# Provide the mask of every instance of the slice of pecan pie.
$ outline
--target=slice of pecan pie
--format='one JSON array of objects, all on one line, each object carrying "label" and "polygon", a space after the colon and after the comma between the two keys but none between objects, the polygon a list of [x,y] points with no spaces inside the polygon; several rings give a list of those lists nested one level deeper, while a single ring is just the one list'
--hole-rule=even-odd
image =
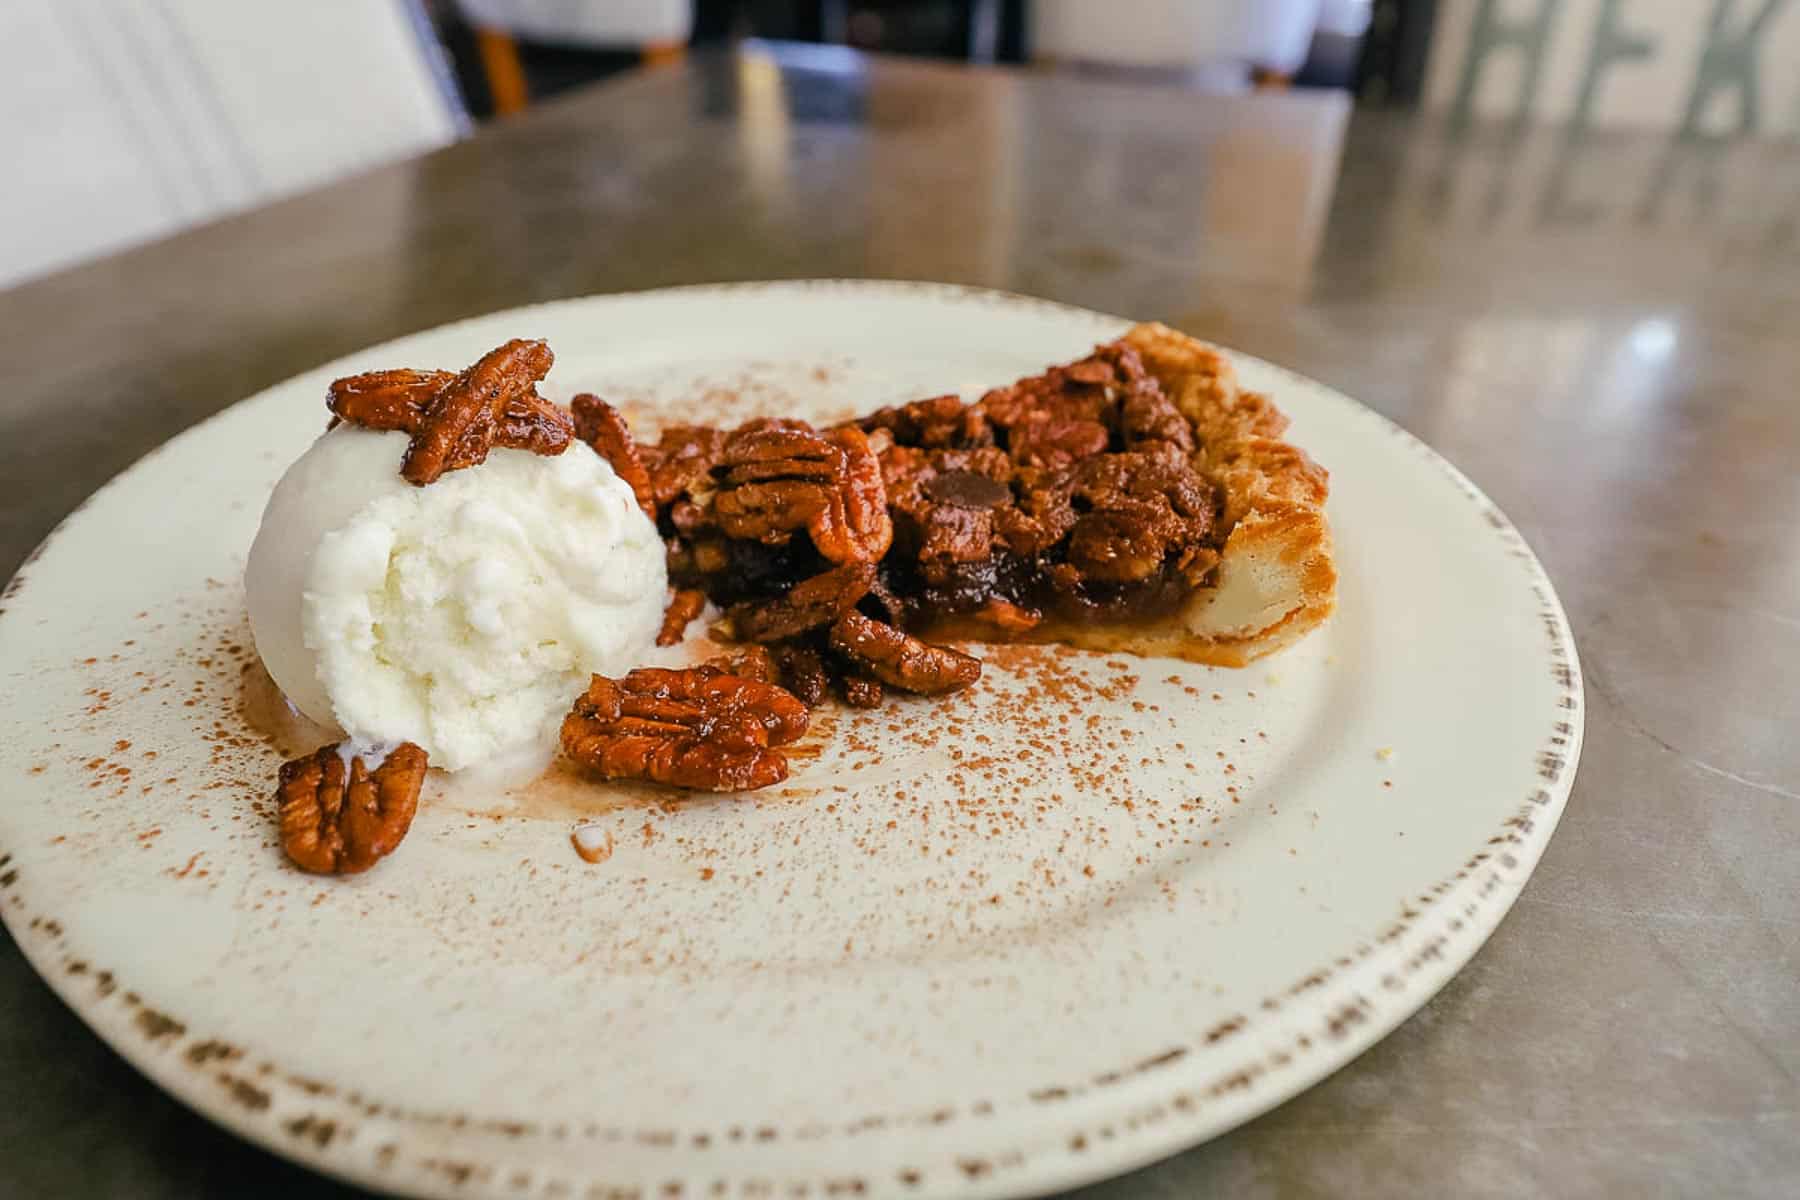
[{"label": "slice of pecan pie", "polygon": [[954,690],[977,677],[979,664],[929,642],[1033,640],[1238,666],[1290,644],[1331,613],[1335,589],[1325,471],[1281,436],[1288,422],[1266,396],[1238,389],[1230,363],[1214,349],[1162,325],[1145,324],[1078,361],[989,392],[972,405],[950,395],[915,401],[822,431],[796,421],[759,421],[728,432],[671,429],[661,444],[637,448],[649,477],[672,482],[655,493],[655,514],[669,543],[672,576],[721,605],[734,638],[805,653],[832,667],[848,702],[879,703],[883,687],[926,693]]},{"label": "slice of pecan pie", "polygon": [[[544,342],[510,341],[461,373],[392,370],[338,380],[331,388],[335,417],[411,435],[401,474],[419,486],[483,461],[494,445],[560,454],[575,436],[609,461],[666,540],[673,593],[657,643],[672,646],[712,602],[725,614],[713,633],[741,644],[734,653],[686,670],[640,668],[617,680],[595,675],[561,726],[564,754],[603,776],[728,792],[769,786],[788,777],[784,748],[807,729],[808,711],[834,687],[850,707],[878,707],[891,689],[930,697],[961,691],[981,678],[981,660],[943,642],[1035,640],[1238,667],[1291,643],[1329,616],[1336,596],[1325,470],[1283,437],[1288,421],[1266,396],[1238,388],[1230,363],[1214,349],[1162,325],[1143,324],[1076,361],[990,391],[971,405],[953,394],[915,401],[822,429],[795,419],[759,419],[730,430],[681,425],[640,446],[615,408],[585,393],[566,412],[535,393],[553,358]],[[372,772],[327,748],[282,770],[283,842],[306,870],[364,870],[404,836],[425,770],[424,754],[408,744]]]},{"label": "slice of pecan pie", "polygon": [[[1122,622],[1094,621],[1062,606],[1048,616],[1040,636],[1088,648],[1170,656],[1222,666],[1240,666],[1290,645],[1328,618],[1335,604],[1336,580],[1331,532],[1324,510],[1329,474],[1298,447],[1282,438],[1289,421],[1266,395],[1240,389],[1228,359],[1211,347],[1161,324],[1142,324],[1094,357],[1115,363],[1115,386],[1124,391],[1115,439],[1183,464],[1213,492],[1209,523],[1195,541],[1183,540],[1198,531],[1191,525],[1167,538],[1162,561],[1163,579],[1180,581],[1174,603],[1153,606]],[[1146,565],[1126,548],[1115,561],[1140,570]],[[1081,518],[1071,539],[1071,558],[1081,559]],[[1172,511],[1181,513],[1180,490],[1165,487]],[[1103,554],[1096,565],[1106,574]]]}]

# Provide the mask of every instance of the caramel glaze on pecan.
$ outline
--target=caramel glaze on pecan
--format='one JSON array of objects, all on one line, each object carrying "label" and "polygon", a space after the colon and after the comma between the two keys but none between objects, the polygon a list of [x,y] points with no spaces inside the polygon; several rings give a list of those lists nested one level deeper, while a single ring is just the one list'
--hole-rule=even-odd
[{"label": "caramel glaze on pecan", "polygon": [[717,490],[712,499],[712,517],[725,537],[783,546],[794,532],[804,527],[820,555],[834,563],[877,563],[891,544],[892,532],[879,463],[862,431],[848,426],[823,435],[797,422],[753,423],[726,436],[716,468]]},{"label": "caramel glaze on pecan", "polygon": [[612,405],[589,393],[580,393],[571,400],[571,407],[577,436],[611,465],[615,473],[630,486],[641,508],[654,520],[656,516],[656,506],[650,475],[622,415]]},{"label": "caramel glaze on pecan", "polygon": [[828,638],[831,648],[880,682],[917,694],[936,695],[962,690],[978,680],[981,672],[981,660],[951,648],[929,645],[894,627],[852,611],[841,617],[832,627]]},{"label": "caramel glaze on pecan", "polygon": [[481,463],[493,446],[524,450],[549,457],[564,452],[576,431],[569,413],[537,394],[535,386],[554,360],[543,342],[513,341],[493,351],[464,373],[402,369],[371,372],[336,380],[329,386],[328,403],[335,424],[339,419],[377,430],[403,430],[412,438],[401,473],[414,484],[430,483],[447,471]]},{"label": "caramel glaze on pecan", "polygon": [[328,405],[336,420],[340,419],[375,430],[415,432],[425,408],[433,397],[455,378],[453,372],[433,370],[394,369],[364,373],[335,380],[329,386]]},{"label": "caramel glaze on pecan", "polygon": [[279,773],[278,801],[281,842],[289,858],[305,871],[322,874],[349,874],[364,871],[395,849],[410,829],[428,763],[426,752],[411,742],[396,746],[371,773],[361,755],[347,758],[336,743],[283,765]]},{"label": "caramel glaze on pecan", "polygon": [[574,438],[574,424],[569,414],[559,406],[541,397],[533,385],[506,406],[494,446],[524,450],[546,457],[560,455]]},{"label": "caramel glaze on pecan", "polygon": [[401,476],[418,487],[429,484],[448,471],[483,463],[502,427],[503,414],[510,403],[520,398],[547,374],[554,360],[546,342],[515,339],[488,353],[435,394],[425,408],[402,462]]},{"label": "caramel glaze on pecan", "polygon": [[[333,414],[332,425],[342,420],[380,431],[396,430],[415,434],[433,396],[457,378],[453,372],[402,369],[375,372],[340,379],[331,383],[327,403]],[[536,393],[535,386],[507,404],[494,445],[551,456],[563,453],[575,433],[575,424],[568,413]]]},{"label": "caramel glaze on pecan", "polygon": [[608,779],[636,779],[693,790],[738,791],[765,787],[786,780],[789,764],[778,748],[799,738],[807,728],[810,713],[798,699],[776,685],[702,666],[680,670],[640,668],[617,680],[596,675],[564,721],[561,732],[562,751],[570,758]]},{"label": "caramel glaze on pecan", "polygon": [[875,580],[876,568],[872,563],[853,562],[839,566],[796,584],[785,592],[766,601],[748,601],[733,605],[728,614],[737,638],[755,643],[769,643],[793,637],[809,630],[829,625],[856,605],[869,591]]},{"label": "caramel glaze on pecan", "polygon": [[705,593],[696,589],[677,589],[673,593],[665,609],[662,625],[656,638],[656,644],[663,647],[678,645],[683,639],[688,625],[702,613],[706,603]]},{"label": "caramel glaze on pecan", "polygon": [[893,534],[880,465],[864,433],[852,425],[830,431],[826,437],[840,452],[838,477],[820,517],[809,525],[809,531],[819,552],[828,560],[838,563],[878,563],[891,545]]}]

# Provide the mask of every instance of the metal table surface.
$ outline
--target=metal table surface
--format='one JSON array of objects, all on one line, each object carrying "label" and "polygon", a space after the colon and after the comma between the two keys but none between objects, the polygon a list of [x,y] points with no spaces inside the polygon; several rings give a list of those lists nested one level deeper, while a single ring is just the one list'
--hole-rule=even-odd
[{"label": "metal table surface", "polygon": [[[542,299],[699,281],[808,276],[912,277],[994,286],[1175,324],[1327,381],[1393,417],[1456,462],[1512,516],[1543,559],[1569,610],[1588,678],[1587,746],[1566,818],[1521,899],[1491,942],[1436,999],[1371,1052],[1301,1097],[1228,1136],[1083,1195],[1793,1194],[1800,1186],[1800,326],[1800,143],[1677,143],[1647,135],[1480,128],[1457,135],[1427,118],[1350,111],[1340,98],[1302,94],[1220,97],[1026,74],[757,49],[627,78],[549,106],[441,151],[0,294],[0,577],[95,487],[175,432],[274,381],[370,343],[467,315]],[[243,1144],[167,1099],[86,1031],[4,941],[0,956],[0,1193],[58,1197],[347,1196],[353,1193]]]}]

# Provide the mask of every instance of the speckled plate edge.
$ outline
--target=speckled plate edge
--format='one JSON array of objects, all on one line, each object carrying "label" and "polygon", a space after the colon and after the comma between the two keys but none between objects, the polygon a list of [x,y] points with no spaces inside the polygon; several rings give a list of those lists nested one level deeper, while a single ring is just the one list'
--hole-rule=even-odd
[{"label": "speckled plate edge", "polygon": [[[1202,1142],[1269,1110],[1348,1063],[1423,1006],[1476,952],[1504,918],[1549,841],[1570,793],[1580,752],[1585,708],[1581,674],[1567,619],[1541,564],[1503,513],[1464,475],[1409,432],[1332,388],[1236,350],[1232,357],[1327,396],[1431,462],[1476,507],[1537,597],[1555,700],[1532,764],[1537,782],[1503,823],[1473,847],[1461,867],[1415,897],[1392,924],[1371,934],[1354,953],[1322,966],[1245,1012],[1147,1061],[1033,1090],[1032,1100],[1055,1105],[1081,1103],[1091,1119],[1053,1149],[996,1153],[978,1161],[946,1157],[929,1148],[929,1130],[943,1123],[938,1112],[895,1119],[918,1125],[919,1167],[892,1179],[869,1179],[850,1171],[821,1171],[811,1187],[783,1187],[779,1194],[920,1194],[986,1197],[1037,1195],[1116,1175]],[[668,1182],[653,1192],[608,1184],[602,1164],[593,1176],[531,1170],[526,1140],[560,1141],[554,1130],[483,1129],[510,1137],[520,1153],[500,1161],[396,1154],[406,1135],[364,1137],[352,1150],[328,1130],[377,1119],[368,1106],[309,1086],[303,1077],[278,1069],[256,1079],[259,1103],[246,1106],[221,1092],[205,1071],[209,1043],[199,1039],[176,1055],[163,1040],[143,1037],[145,1022],[159,1023],[178,1039],[186,1032],[178,1014],[150,1012],[123,979],[88,980],[62,969],[68,953],[53,922],[32,920],[41,907],[0,845],[0,915],[28,960],[58,995],[106,1042],[157,1084],[208,1118],[278,1154],[328,1174],[385,1192],[435,1196],[592,1196],[777,1194],[767,1180],[721,1177],[686,1181],[679,1143],[672,1147]],[[1121,320],[1039,298],[958,285],[884,280],[796,280],[698,285],[609,295],[610,300],[673,293],[737,293],[796,288],[908,293]],[[146,454],[60,521],[0,593],[0,616],[28,584],[28,570],[72,519],[150,460],[176,449],[223,413],[210,417]],[[1257,1026],[1300,996],[1326,1019],[1317,1032],[1273,1045],[1257,1037]],[[324,365],[321,372],[373,356],[415,332]],[[508,310],[519,315],[593,302],[584,296]],[[1244,1049],[1222,1070],[1218,1047],[1230,1042]],[[446,331],[492,318],[486,314],[435,328]]]}]

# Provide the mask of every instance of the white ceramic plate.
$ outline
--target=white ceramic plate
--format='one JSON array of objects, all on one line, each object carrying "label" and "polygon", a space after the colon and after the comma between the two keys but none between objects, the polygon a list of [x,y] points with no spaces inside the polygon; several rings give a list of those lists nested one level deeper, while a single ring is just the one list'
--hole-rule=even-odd
[{"label": "white ceramic plate", "polygon": [[268,488],[322,426],[324,383],[352,369],[462,365],[509,336],[548,337],[559,358],[546,391],[602,390],[648,422],[675,414],[726,422],[760,411],[831,415],[948,390],[974,391],[1076,356],[1126,327],[1121,319],[1010,296],[931,285],[830,282],[713,287],[577,300],[483,317],[379,346],[268,390],[173,440],[112,482],[65,522],[7,590],[0,619],[0,913],[37,969],[103,1038],[198,1111],[277,1152],[383,1190],[440,1196],[1030,1194],[1098,1178],[1156,1159],[1245,1121],[1343,1065],[1424,1003],[1498,924],[1541,853],[1567,797],[1583,727],[1580,679],[1564,616],[1537,562],[1492,503],[1425,446],[1367,409],[1317,384],[1240,355],[1240,374],[1294,417],[1292,436],[1329,467],[1342,596],[1338,616],[1295,649],[1242,672],[1048,649],[994,650],[975,694],[837,717],[820,751],[781,791],[658,809],[590,791],[617,844],[608,862],[584,864],[569,846],[573,796],[429,791],[407,843],[367,876],[321,881],[285,865],[269,803],[278,755],[246,726],[239,695],[251,654],[239,575]]}]

